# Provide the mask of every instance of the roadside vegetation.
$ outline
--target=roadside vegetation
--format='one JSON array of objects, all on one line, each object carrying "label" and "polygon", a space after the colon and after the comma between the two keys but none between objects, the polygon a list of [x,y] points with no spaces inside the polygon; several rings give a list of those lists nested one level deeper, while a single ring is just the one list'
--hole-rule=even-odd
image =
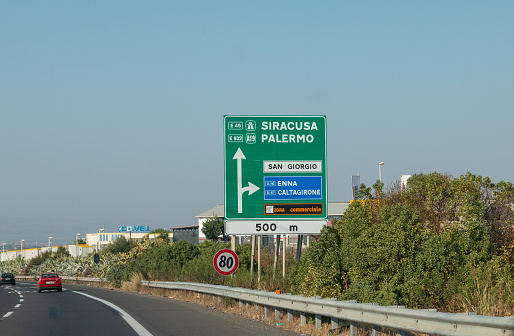
[{"label": "roadside vegetation", "polygon": [[310,248],[293,268],[289,279],[290,288],[297,293],[358,300],[358,302],[377,302],[383,305],[405,305],[411,308],[437,308],[443,311],[473,311],[485,315],[513,315],[514,301],[514,285],[512,276],[514,224],[513,206],[514,202],[514,189],[511,183],[494,184],[487,178],[467,174],[455,179],[448,175],[435,173],[412,176],[405,191],[398,185],[384,192],[380,183],[375,184],[373,190],[362,185],[360,200],[352,203],[340,222],[323,230],[319,241]]},{"label": "roadside vegetation", "polygon": [[[238,245],[239,267],[235,277],[223,277],[215,272],[212,265],[214,254],[222,248],[229,248],[229,243],[216,242],[216,237],[223,235],[221,220],[214,218],[206,227],[212,240],[197,246],[184,241],[171,244],[165,232],[156,239],[134,243],[122,238],[101,251],[100,263],[95,264],[92,255],[82,258],[73,258],[65,253],[44,254],[30,261],[16,260],[0,263],[0,269],[18,274],[33,275],[46,271],[56,271],[63,275],[101,277],[107,279],[113,287],[139,289],[139,280],[186,281],[220,284],[301,294],[311,296],[333,297],[361,302],[377,302],[383,305],[405,305],[410,308],[436,308],[447,312],[472,311],[485,315],[514,315],[514,283],[513,279],[514,247],[514,186],[510,183],[501,182],[494,184],[487,178],[467,174],[455,179],[448,174],[433,173],[413,175],[404,191],[398,183],[384,190],[384,185],[378,181],[371,187],[360,185],[359,200],[352,202],[341,220],[324,229],[317,240],[298,261],[288,254],[286,264],[286,279],[273,269],[273,252],[265,248],[262,254],[261,284],[257,284],[257,263],[251,259],[251,244]],[[254,274],[249,273],[254,262]],[[278,269],[282,269],[280,257]]]}]

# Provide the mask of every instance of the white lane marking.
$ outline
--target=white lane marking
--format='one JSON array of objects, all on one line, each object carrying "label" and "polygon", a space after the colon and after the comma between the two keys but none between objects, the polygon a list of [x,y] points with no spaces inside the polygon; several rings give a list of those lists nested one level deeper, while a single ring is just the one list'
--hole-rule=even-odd
[{"label": "white lane marking", "polygon": [[14,290],[13,291],[9,291],[8,294],[18,294],[20,297],[20,303],[14,306],[13,311],[11,311],[7,313],[3,316],[0,319],[0,321],[2,321],[8,317],[13,314],[14,310],[18,309],[21,305],[21,301],[22,303],[24,301],[23,296],[20,291]]},{"label": "white lane marking", "polygon": [[131,316],[123,310],[117,306],[110,302],[93,296],[85,293],[74,291],[70,291],[81,295],[82,295],[101,302],[117,311],[120,315],[133,329],[138,335],[143,336],[151,336],[153,335],[149,332]]},{"label": "white lane marking", "polygon": [[7,313],[0,319],[0,321],[3,320],[12,314],[13,312],[12,311]]}]

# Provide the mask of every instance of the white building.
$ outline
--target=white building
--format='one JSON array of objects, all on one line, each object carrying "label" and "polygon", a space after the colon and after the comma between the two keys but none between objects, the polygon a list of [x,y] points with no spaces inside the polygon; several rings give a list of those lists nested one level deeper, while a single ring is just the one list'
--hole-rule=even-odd
[{"label": "white building", "polygon": [[124,232],[106,233],[102,232],[100,233],[96,233],[86,234],[86,241],[88,245],[96,246],[98,245],[100,250],[102,246],[107,245],[113,242],[120,237],[123,236],[128,240],[141,240],[148,232]]}]

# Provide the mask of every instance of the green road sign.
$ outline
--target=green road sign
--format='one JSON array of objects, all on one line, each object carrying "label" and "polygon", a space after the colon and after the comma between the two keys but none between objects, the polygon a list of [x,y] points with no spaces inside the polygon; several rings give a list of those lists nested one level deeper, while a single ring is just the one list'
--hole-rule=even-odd
[{"label": "green road sign", "polygon": [[225,217],[227,221],[242,220],[250,220],[259,222],[266,221],[281,221],[302,220],[314,222],[326,223],[327,215],[326,135],[326,116],[224,116],[225,198]]}]

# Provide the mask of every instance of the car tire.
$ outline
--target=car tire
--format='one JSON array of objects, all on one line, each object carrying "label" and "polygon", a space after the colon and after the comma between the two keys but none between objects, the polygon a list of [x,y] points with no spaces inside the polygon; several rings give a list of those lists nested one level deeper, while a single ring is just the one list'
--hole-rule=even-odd
[{"label": "car tire", "polygon": [[60,288],[59,287],[58,292],[62,292],[62,288]]},{"label": "car tire", "polygon": [[38,293],[41,293],[41,289],[38,289]]}]

